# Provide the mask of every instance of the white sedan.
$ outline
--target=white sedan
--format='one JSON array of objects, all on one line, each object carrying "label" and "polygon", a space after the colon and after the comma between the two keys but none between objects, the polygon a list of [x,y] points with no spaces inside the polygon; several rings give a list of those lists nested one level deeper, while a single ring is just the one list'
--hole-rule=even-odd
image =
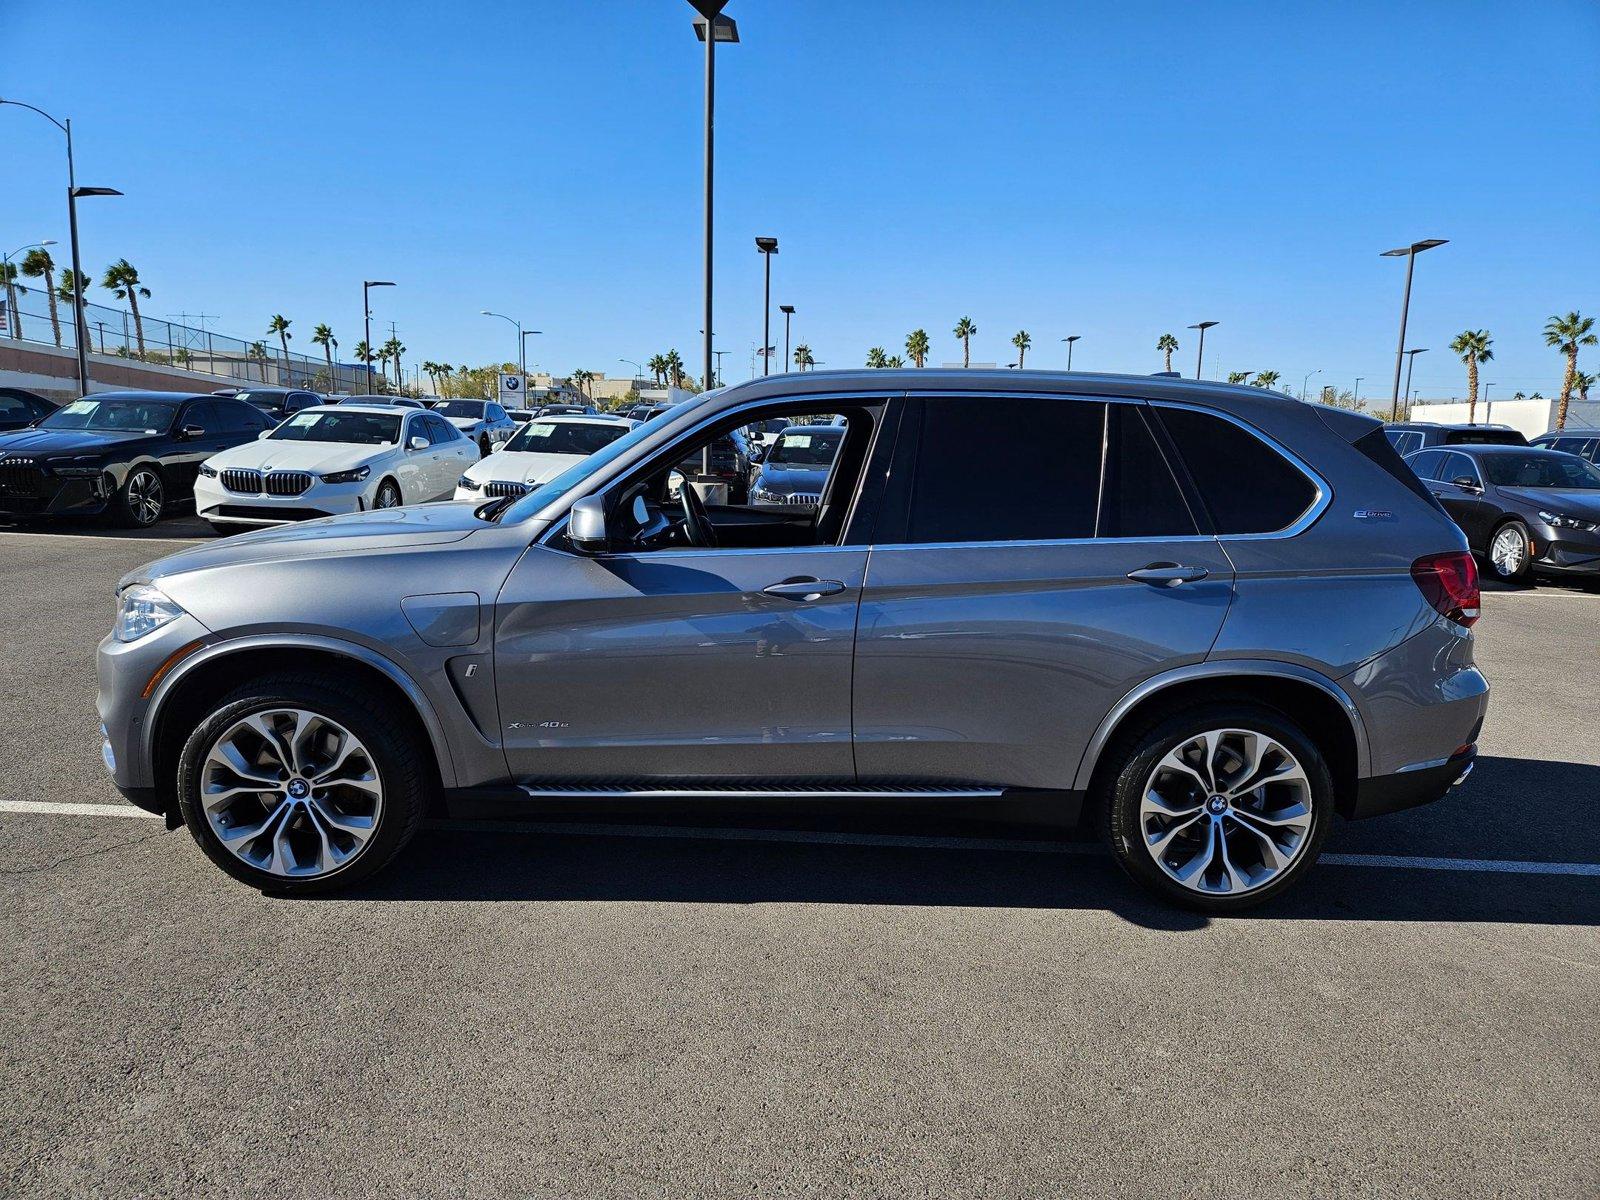
[{"label": "white sedan", "polygon": [[444,399],[429,402],[429,407],[448,421],[479,446],[482,455],[486,456],[505,443],[519,428],[502,405],[491,401],[464,399]]},{"label": "white sedan", "polygon": [[638,423],[624,418],[601,415],[539,416],[520,426],[504,447],[482,459],[462,474],[455,492],[456,500],[480,500],[510,495],[522,495],[624,435]]},{"label": "white sedan", "polygon": [[478,447],[448,421],[430,412],[379,404],[344,404],[304,409],[258,439],[215,455],[201,464],[194,488],[196,513],[222,532],[232,527],[277,525],[295,521],[449,498],[462,468],[479,460]]}]

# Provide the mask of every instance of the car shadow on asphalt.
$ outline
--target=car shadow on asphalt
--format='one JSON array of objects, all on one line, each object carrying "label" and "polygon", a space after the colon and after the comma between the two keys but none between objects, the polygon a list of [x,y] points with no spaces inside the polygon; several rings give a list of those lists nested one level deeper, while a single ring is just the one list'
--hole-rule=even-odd
[{"label": "car shadow on asphalt", "polygon": [[0,515],[0,534],[47,535],[157,541],[197,539],[211,539],[217,536],[209,524],[188,510],[192,506],[184,505],[177,513],[163,518],[154,525],[144,529],[119,526],[106,516],[32,518]]},{"label": "car shadow on asphalt", "polygon": [[[530,813],[537,830],[453,823],[424,829],[392,869],[340,898],[412,901],[523,901],[751,904],[823,904],[1104,910],[1147,929],[1202,929],[1211,918],[1159,903],[1138,889],[1102,851],[1079,835],[1037,824],[965,821],[942,808],[919,815],[912,807],[852,820],[835,812],[765,815],[735,824],[725,803],[675,807],[670,820],[590,809]],[[1343,865],[1322,862],[1291,893],[1248,912],[1251,919],[1505,923],[1600,925],[1600,879],[1582,876]],[[1557,838],[1544,843],[1542,854],[1527,846],[1506,846],[1485,814],[1504,815],[1499,798],[1515,796],[1521,825],[1558,817],[1574,829],[1590,825],[1600,786],[1600,766],[1493,759],[1483,762],[1468,786],[1428,809],[1334,827],[1325,852],[1530,861],[1600,862],[1600,840],[1590,831],[1582,854]],[[700,838],[696,826],[743,829],[985,838],[983,848]],[[653,837],[595,833],[597,821],[649,826]],[[986,843],[1017,840],[1016,850]]]}]

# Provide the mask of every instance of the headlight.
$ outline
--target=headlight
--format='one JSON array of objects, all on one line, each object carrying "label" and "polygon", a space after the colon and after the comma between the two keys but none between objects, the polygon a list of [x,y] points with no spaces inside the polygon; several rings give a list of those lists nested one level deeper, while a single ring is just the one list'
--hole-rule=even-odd
[{"label": "headlight", "polygon": [[1595,522],[1579,517],[1540,510],[1538,514],[1540,518],[1553,527],[1558,528],[1579,529],[1591,532],[1600,531],[1600,522]]},{"label": "headlight", "polygon": [[120,593],[120,607],[114,631],[118,641],[133,642],[160,628],[183,615],[184,610],[155,587],[148,585],[133,585]]},{"label": "headlight", "polygon": [[462,475],[458,481],[458,486],[469,491],[477,491],[484,487],[482,483],[472,479],[466,475]]},{"label": "headlight", "polygon": [[323,474],[319,477],[324,483],[333,484],[339,484],[361,482],[368,478],[370,474],[370,466],[364,466],[348,470]]},{"label": "headlight", "polygon": [[103,464],[91,458],[79,457],[72,459],[64,459],[47,462],[45,465],[57,476],[65,478],[94,478],[102,474],[104,470]]},{"label": "headlight", "polygon": [[219,475],[217,469],[206,464],[201,464],[198,469],[198,473],[201,477],[210,478],[215,478]]}]

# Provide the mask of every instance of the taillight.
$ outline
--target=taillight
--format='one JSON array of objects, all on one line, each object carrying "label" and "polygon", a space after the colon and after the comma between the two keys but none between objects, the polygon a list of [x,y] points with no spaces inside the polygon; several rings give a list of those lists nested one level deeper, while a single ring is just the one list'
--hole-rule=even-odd
[{"label": "taillight", "polygon": [[1431,606],[1447,618],[1463,626],[1470,626],[1478,619],[1480,612],[1479,576],[1475,560],[1469,552],[1456,551],[1425,556],[1417,559],[1411,566],[1411,576]]}]

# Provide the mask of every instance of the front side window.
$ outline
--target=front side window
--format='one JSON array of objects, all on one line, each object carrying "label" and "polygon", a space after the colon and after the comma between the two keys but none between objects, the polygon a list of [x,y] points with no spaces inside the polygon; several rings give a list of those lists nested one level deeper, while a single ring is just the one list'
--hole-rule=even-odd
[{"label": "front side window", "polygon": [[1467,486],[1481,487],[1478,471],[1472,460],[1465,455],[1457,453],[1446,454],[1441,470],[1441,478],[1453,483],[1462,482]]},{"label": "front side window", "polygon": [[346,443],[369,445],[395,444],[400,435],[400,418],[396,415],[309,410],[293,416],[269,435],[268,440]]},{"label": "front side window", "polygon": [[461,431],[447,421],[437,416],[430,415],[423,419],[427,422],[428,431],[435,445],[443,445],[466,437]]},{"label": "front side window", "polygon": [[58,410],[41,423],[41,427],[52,429],[80,429],[160,434],[170,429],[179,406],[175,403],[139,399],[85,398],[73,402]]},{"label": "front side window", "polygon": [[1162,405],[1155,409],[1172,438],[1221,536],[1273,533],[1289,528],[1317,502],[1319,488],[1309,477],[1264,440],[1239,425],[1211,413]]}]

